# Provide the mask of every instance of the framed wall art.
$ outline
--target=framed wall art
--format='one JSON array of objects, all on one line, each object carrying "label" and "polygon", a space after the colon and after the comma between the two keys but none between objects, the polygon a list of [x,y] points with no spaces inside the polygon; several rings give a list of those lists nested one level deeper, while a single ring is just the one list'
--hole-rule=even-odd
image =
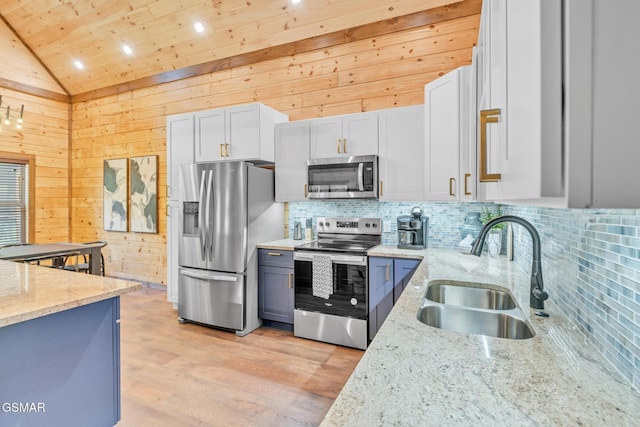
[{"label": "framed wall art", "polygon": [[158,159],[155,155],[130,158],[130,230],[134,232],[156,233],[158,229],[157,222],[158,218],[157,201],[157,167]]},{"label": "framed wall art", "polygon": [[103,228],[107,231],[127,231],[127,223],[128,219],[127,208],[127,186],[128,162],[126,158],[123,159],[112,159],[104,160],[103,173]]}]

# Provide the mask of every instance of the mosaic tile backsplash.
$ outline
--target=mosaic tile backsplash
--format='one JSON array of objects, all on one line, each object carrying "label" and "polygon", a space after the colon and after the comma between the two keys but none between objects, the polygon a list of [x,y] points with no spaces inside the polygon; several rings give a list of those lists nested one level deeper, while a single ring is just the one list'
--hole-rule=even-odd
[{"label": "mosaic tile backsplash", "polygon": [[[502,205],[503,213],[520,216],[531,222],[539,232],[542,243],[542,264],[544,283],[549,296],[584,333],[587,338],[594,346],[636,389],[640,391],[640,210],[578,210],[512,206]],[[340,201],[315,201],[289,204],[289,235],[293,235],[293,221],[313,218],[315,237],[315,217],[322,216],[378,217],[391,223],[390,231],[383,233],[383,244],[397,245],[396,216],[408,214],[414,206],[421,206],[429,220],[429,248],[456,248],[462,238],[461,227],[467,212],[480,212],[482,207],[492,207],[491,203],[341,201]],[[524,227],[514,224],[514,260],[520,268],[528,274],[531,267],[531,240]]]},{"label": "mosaic tile backsplash", "polygon": [[461,240],[461,227],[464,223],[465,215],[469,212],[480,212],[482,207],[494,205],[490,203],[464,203],[442,202],[381,202],[373,200],[347,200],[343,201],[328,200],[293,203],[289,203],[289,235],[293,236],[294,221],[300,221],[304,228],[304,219],[311,218],[315,237],[315,223],[317,217],[366,217],[379,218],[390,223],[390,231],[382,234],[383,244],[392,245],[397,245],[397,217],[401,215],[409,215],[412,208],[419,205],[429,219],[429,230],[428,243],[429,247],[442,248],[457,248]]},{"label": "mosaic tile backsplash", "polygon": [[[519,216],[526,219],[536,227],[542,242],[542,264],[544,283],[549,296],[584,333],[587,338],[596,348],[636,389],[640,391],[640,210],[628,209],[623,210],[559,209],[508,206],[503,206],[504,213]],[[529,272],[531,267],[531,240],[526,230],[518,225],[514,225],[514,260],[523,271]]]}]

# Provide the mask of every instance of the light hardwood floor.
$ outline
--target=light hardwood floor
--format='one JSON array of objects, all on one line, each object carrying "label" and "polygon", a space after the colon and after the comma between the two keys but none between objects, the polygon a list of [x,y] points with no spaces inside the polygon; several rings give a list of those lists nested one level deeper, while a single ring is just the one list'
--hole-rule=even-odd
[{"label": "light hardwood floor", "polygon": [[139,291],[121,296],[121,368],[122,414],[118,427],[167,426],[314,426],[319,424],[361,357],[363,351],[293,337],[292,333],[263,327],[242,338],[232,333],[190,324],[179,325],[176,312],[166,300],[166,292],[156,289],[144,288]]}]

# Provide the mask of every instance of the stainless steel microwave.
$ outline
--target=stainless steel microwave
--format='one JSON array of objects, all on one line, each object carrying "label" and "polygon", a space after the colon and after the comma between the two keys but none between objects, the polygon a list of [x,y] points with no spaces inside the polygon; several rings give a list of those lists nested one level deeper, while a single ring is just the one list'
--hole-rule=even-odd
[{"label": "stainless steel microwave", "polygon": [[307,160],[308,182],[308,199],[334,199],[361,198],[378,199],[378,156],[371,155],[369,156],[359,156],[313,159]]}]

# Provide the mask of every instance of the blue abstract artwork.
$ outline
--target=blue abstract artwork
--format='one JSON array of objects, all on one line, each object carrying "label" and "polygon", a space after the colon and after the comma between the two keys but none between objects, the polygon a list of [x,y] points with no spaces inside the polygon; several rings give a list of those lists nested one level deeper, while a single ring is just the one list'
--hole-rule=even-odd
[{"label": "blue abstract artwork", "polygon": [[103,177],[103,228],[107,231],[127,231],[127,222],[128,218],[127,211],[127,186],[128,164],[126,157],[125,159],[112,159],[104,160]]},{"label": "blue abstract artwork", "polygon": [[136,232],[157,233],[157,225],[157,155],[134,157],[130,158],[130,215],[131,231]]}]

